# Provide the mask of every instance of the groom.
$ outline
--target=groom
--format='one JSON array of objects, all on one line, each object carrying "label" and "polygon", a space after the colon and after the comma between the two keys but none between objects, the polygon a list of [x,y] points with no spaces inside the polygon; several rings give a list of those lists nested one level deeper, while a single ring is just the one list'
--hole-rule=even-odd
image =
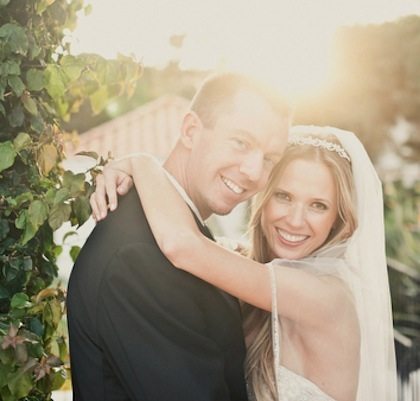
[{"label": "groom", "polygon": [[[70,276],[67,304],[74,401],[247,401],[243,367],[245,353],[240,309],[236,299],[191,275],[173,267],[160,251],[154,240],[135,190],[131,190],[120,202],[118,209],[97,225],[82,249]],[[248,199],[264,187],[274,164],[278,161],[287,142],[289,119],[287,108],[279,98],[253,81],[235,74],[215,75],[205,81],[193,99],[181,126],[179,139],[164,165],[175,185],[191,209],[201,230],[212,238],[203,221],[212,214],[226,215],[239,203]],[[99,214],[101,204],[99,199],[93,213]]]}]

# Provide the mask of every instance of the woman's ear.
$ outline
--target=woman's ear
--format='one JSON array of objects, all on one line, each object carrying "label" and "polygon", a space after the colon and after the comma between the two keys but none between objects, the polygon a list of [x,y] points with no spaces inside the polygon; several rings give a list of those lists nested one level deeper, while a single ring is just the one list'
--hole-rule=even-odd
[{"label": "woman's ear", "polygon": [[184,146],[188,149],[192,149],[194,141],[195,136],[199,134],[203,130],[203,125],[200,119],[196,113],[190,110],[184,117],[182,122],[181,129],[181,141]]}]

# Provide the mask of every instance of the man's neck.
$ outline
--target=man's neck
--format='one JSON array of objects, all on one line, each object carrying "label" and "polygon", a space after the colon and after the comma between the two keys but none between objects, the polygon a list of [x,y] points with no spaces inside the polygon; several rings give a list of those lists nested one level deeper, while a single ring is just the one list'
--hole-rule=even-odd
[{"label": "man's neck", "polygon": [[192,191],[190,189],[189,181],[187,175],[187,165],[186,161],[181,157],[176,157],[172,153],[164,163],[163,166],[165,169],[185,192],[185,193],[190,199],[194,206],[194,208],[198,214],[199,219],[203,221],[209,217],[209,214],[204,214],[202,210],[200,210],[197,204],[192,195]]}]

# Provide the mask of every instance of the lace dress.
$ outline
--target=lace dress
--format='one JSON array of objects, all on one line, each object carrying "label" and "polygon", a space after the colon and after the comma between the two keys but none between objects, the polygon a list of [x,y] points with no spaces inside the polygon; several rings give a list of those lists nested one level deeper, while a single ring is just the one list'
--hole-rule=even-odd
[{"label": "lace dress", "polygon": [[[314,383],[302,376],[297,374],[281,365],[278,371],[278,389],[279,397],[277,401],[335,401],[334,399],[327,395],[318,387]],[[252,391],[248,391],[248,397],[250,401],[274,401],[271,396],[267,395],[257,400]],[[269,394],[268,390],[266,394]]]},{"label": "lace dress", "polygon": [[279,371],[279,401],[335,401],[321,390],[312,382],[305,378],[293,372],[282,366],[280,366]]}]

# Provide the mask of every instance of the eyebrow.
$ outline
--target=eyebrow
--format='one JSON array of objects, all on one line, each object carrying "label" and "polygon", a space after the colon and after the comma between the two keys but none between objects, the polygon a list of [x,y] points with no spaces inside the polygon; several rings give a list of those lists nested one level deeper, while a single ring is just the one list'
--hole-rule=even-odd
[{"label": "eyebrow", "polygon": [[[255,136],[249,131],[248,131],[245,129],[244,129],[235,128],[231,130],[232,134],[239,135],[243,137],[246,137],[250,142],[255,143],[257,142]],[[273,151],[275,152],[266,153],[266,156],[272,156],[280,158],[278,159],[280,160],[283,155],[284,152],[277,152]]]},{"label": "eyebrow", "polygon": [[[313,198],[312,201],[316,202],[320,202],[327,203],[330,207],[332,204],[332,202],[327,199],[323,198]],[[279,186],[276,186],[273,193],[277,191],[279,191],[289,195],[293,195],[293,193]]]},{"label": "eyebrow", "polygon": [[254,142],[255,142],[255,137],[251,132],[244,129],[233,128],[232,131],[231,129],[232,134],[240,135],[246,137],[250,140]]},{"label": "eyebrow", "polygon": [[313,201],[317,202],[321,202],[326,203],[330,205],[333,203],[329,200],[324,198],[314,198]]}]

